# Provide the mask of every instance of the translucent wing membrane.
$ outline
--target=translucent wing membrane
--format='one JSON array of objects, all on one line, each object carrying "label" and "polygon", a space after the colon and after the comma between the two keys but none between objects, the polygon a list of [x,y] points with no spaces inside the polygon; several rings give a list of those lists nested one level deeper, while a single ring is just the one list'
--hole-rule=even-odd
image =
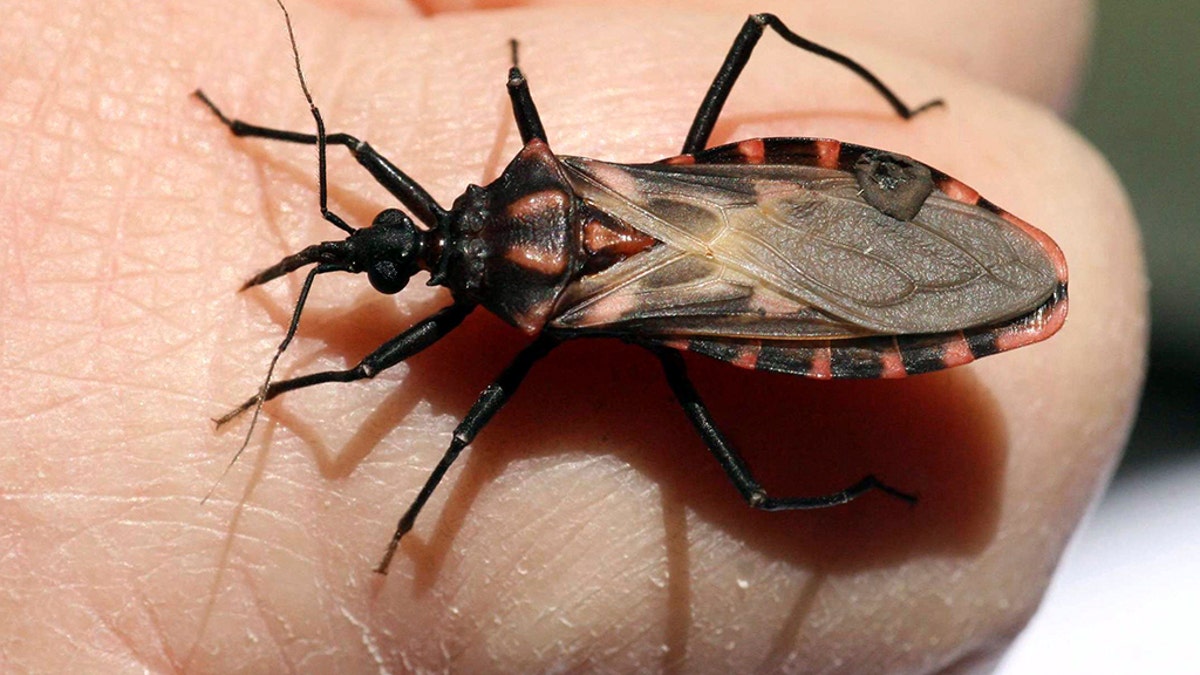
[{"label": "translucent wing membrane", "polygon": [[[764,319],[778,321],[793,317],[790,338],[801,339],[831,336],[930,334],[988,325],[1032,312],[1054,293],[1057,281],[1055,264],[1039,242],[994,211],[933,191],[912,221],[892,219],[864,200],[852,172],[815,166],[759,164],[619,165],[578,158],[563,158],[581,196],[599,208],[665,244],[666,251],[655,251],[656,261],[637,256],[580,283],[564,297],[555,324],[565,328],[601,328],[605,322],[637,322],[654,317],[665,332],[671,318],[655,315],[654,304],[641,301],[669,292],[675,299],[673,315],[695,331],[694,316],[713,316],[713,333],[725,334],[720,326]],[[743,330],[739,335],[782,335],[770,328]],[[709,301],[727,294],[719,312],[710,310]],[[600,302],[608,311],[588,311]]]},{"label": "translucent wing membrane", "polygon": [[622,334],[634,332],[647,335],[715,335],[752,338],[846,338],[871,332],[848,324],[837,317],[764,285],[748,274],[715,260],[669,246],[657,246],[601,273],[585,277],[568,288],[552,325],[559,328],[582,329],[588,332]]}]

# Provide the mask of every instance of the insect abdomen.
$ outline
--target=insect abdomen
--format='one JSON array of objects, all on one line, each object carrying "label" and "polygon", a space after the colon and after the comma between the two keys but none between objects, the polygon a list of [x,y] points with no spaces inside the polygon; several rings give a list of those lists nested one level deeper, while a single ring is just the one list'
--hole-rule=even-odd
[{"label": "insect abdomen", "polygon": [[1068,305],[1065,285],[1060,285],[1053,295],[1035,311],[1002,324],[944,333],[856,338],[839,340],[770,340],[711,337],[663,338],[644,341],[683,351],[691,351],[744,368],[824,379],[841,378],[897,378],[940,370],[966,364],[982,357],[1041,341],[1053,335],[1064,324]]}]

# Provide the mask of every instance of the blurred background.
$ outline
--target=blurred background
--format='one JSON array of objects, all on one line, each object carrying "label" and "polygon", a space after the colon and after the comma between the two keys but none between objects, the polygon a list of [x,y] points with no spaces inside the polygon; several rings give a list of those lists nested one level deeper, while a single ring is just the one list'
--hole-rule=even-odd
[{"label": "blurred background", "polygon": [[1200,98],[1200,3],[1193,0],[1155,0],[1148,2],[1100,0],[1091,68],[1073,122],[1101,150],[1123,179],[1143,228],[1150,276],[1153,319],[1150,370],[1143,405],[1120,476],[1182,459],[1200,447],[1200,230]]},{"label": "blurred background", "polygon": [[1004,675],[1035,673],[1200,673],[1194,617],[1200,598],[1200,227],[1200,3],[1195,0],[1099,0],[1091,65],[1071,122],[1102,151],[1122,178],[1143,228],[1151,284],[1152,332],[1150,363],[1144,399],[1125,458],[1109,491],[1073,543],[1038,615],[999,670]]}]

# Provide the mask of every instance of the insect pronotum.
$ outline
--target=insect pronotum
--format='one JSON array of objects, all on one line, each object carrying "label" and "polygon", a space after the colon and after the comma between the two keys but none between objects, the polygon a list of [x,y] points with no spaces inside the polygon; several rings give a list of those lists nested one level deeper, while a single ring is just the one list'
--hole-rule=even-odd
[{"label": "insect pronotum", "polygon": [[[398,524],[376,572],[385,573],[401,539],[458,456],[511,397],[534,364],[566,339],[610,336],[649,350],[659,359],[670,387],[700,436],[749,506],[766,510],[820,508],[845,503],[873,489],[910,501],[914,498],[870,475],[843,490],[823,496],[781,498],[768,495],[719,429],[687,375],[681,352],[693,351],[740,367],[820,378],[894,378],[946,368],[1045,339],[1060,329],[1067,313],[1067,267],[1062,253],[1048,236],[936,169],[899,154],[821,138],[760,138],[706,148],[725,101],[766,27],[796,47],[840,63],[871,85],[904,120],[940,104],[937,100],[911,109],[863,65],[797,35],[772,14],[752,14],[743,25],[694,118],[679,155],[650,164],[627,165],[553,154],[518,60],[515,40],[507,86],[523,147],[497,180],[485,187],[470,184],[447,210],[413,179],[366,143],[346,133],[327,133],[303,77],[290,19],[284,11],[298,76],[316,124],[315,135],[264,127],[229,118],[200,90],[194,93],[234,134],[317,146],[320,213],[348,236],[309,246],[252,276],[243,290],[312,264],[261,390],[217,421],[220,425],[288,391],[328,382],[348,382],[372,377],[438,342],[480,305],[534,338],[479,396],[453,433],[451,444]],[[453,303],[387,341],[352,368],[272,381],[274,365],[293,337],[309,291],[318,274],[363,271],[376,291],[397,294],[419,270],[430,272],[429,284],[449,289]],[[326,145],[344,146],[408,211],[386,208],[366,227],[355,229],[327,207]]]}]

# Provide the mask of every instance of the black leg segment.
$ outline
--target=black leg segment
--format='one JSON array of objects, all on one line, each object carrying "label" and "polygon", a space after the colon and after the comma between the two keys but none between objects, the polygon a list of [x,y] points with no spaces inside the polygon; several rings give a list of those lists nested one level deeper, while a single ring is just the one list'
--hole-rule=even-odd
[{"label": "black leg segment", "polygon": [[[445,210],[414,180],[365,142],[345,133],[332,133],[324,136],[324,143],[347,147],[360,164],[369,171],[376,181],[403,203],[418,220],[432,227],[446,214]],[[321,139],[319,135],[264,127],[228,117],[199,89],[193,94],[210,109],[236,136],[263,138],[288,142],[320,146]],[[319,177],[324,199],[325,171],[321,169]]]},{"label": "black leg segment", "polygon": [[928,102],[916,108],[909,108],[885,85],[872,73],[849,57],[806,39],[794,33],[773,14],[752,14],[741,29],[699,108],[682,149],[683,154],[692,154],[705,149],[714,126],[733,86],[749,59],[765,28],[769,26],[785,40],[794,46],[845,66],[867,82],[888,101],[898,115],[906,120],[927,109],[944,103],[939,99]]},{"label": "black leg segment", "polygon": [[[270,400],[283,393],[329,382],[351,382],[369,378],[404,361],[435,343],[459,325],[474,308],[472,304],[465,303],[452,305],[421,321],[387,342],[365,357],[354,368],[319,372],[271,383],[265,389],[260,398],[264,401]],[[250,398],[215,421],[219,428],[256,404],[260,396]],[[283,344],[290,340],[294,330],[294,324]]]},{"label": "black leg segment", "polygon": [[417,496],[399,521],[393,536],[380,563],[375,569],[376,573],[385,574],[403,536],[411,530],[417,516],[457,457],[511,397],[534,364],[560,343],[558,339],[545,333],[519,353],[494,382],[485,388],[453,433],[451,444]]},{"label": "black leg segment", "polygon": [[651,348],[661,361],[668,383],[696,430],[742,496],[751,507],[769,511],[824,508],[846,503],[873,489],[877,489],[912,504],[917,498],[889,486],[870,475],[845,489],[831,494],[813,497],[775,498],[768,495],[751,473],[744,460],[719,430],[687,374],[682,356],[676,351],[663,348]]},{"label": "black leg segment", "polygon": [[528,83],[518,64],[518,43],[516,39],[510,40],[512,65],[509,71],[507,86],[517,126],[524,144],[528,144],[532,139],[539,139],[546,142],[547,138],[539,115],[530,93]]}]

